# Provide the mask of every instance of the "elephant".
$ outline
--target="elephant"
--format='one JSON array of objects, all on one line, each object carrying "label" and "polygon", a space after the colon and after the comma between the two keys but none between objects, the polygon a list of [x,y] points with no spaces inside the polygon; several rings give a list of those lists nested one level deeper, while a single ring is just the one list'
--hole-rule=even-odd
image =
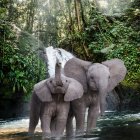
[{"label": "elephant", "polygon": [[66,130],[67,136],[69,136],[73,135],[73,128],[72,121],[74,116],[76,120],[76,134],[80,134],[84,132],[85,114],[87,108],[88,110],[86,132],[89,133],[92,129],[96,127],[96,122],[99,116],[104,114],[104,113],[106,106],[106,97],[107,93],[113,90],[125,77],[127,70],[125,66],[123,61],[117,58],[116,58],[99,63],[94,63],[76,58],[72,58],[66,62],[64,69],[64,72],[67,77],[69,77],[73,78],[78,81],[83,85],[84,91],[84,95],[79,99],[72,101],[71,102],[70,112],[67,121]]},{"label": "elephant", "polygon": [[[55,67],[55,76],[50,77],[50,78],[43,80],[38,83],[34,85],[33,91],[31,99],[30,110],[30,116],[29,127],[28,131],[30,134],[34,134],[35,129],[37,124],[40,118],[41,122],[41,126],[43,137],[50,137],[55,136],[53,137],[58,137],[62,136],[64,129],[65,129],[68,115],[70,106],[70,101],[77,99],[82,97],[84,90],[83,91],[83,86],[76,80],[72,78],[67,77],[61,73],[61,63],[57,61]],[[76,88],[73,87],[77,86],[76,87]]]}]

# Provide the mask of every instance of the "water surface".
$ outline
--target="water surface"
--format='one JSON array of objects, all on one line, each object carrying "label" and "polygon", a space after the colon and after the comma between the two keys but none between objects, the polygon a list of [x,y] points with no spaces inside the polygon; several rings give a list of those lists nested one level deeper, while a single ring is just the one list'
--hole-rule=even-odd
[{"label": "water surface", "polygon": [[[70,139],[73,140],[140,140],[140,113],[138,112],[127,111],[125,112],[120,112],[122,113],[114,112],[106,112],[105,116],[98,119],[96,129],[91,132],[91,133],[87,135],[85,134],[81,136],[77,136]],[[41,136],[40,123],[38,124],[34,138],[28,136],[27,130],[28,130],[29,119],[27,118],[18,118],[14,119],[0,120],[0,140],[28,140],[32,139],[37,140],[41,140]],[[66,140],[69,138],[63,137],[62,140]]]}]

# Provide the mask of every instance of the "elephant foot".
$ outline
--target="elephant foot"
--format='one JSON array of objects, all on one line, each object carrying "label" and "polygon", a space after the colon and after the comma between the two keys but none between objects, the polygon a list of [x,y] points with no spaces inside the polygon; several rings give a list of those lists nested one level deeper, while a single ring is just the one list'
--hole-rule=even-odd
[{"label": "elephant foot", "polygon": [[79,136],[77,137],[82,136],[84,135],[84,131],[82,130],[77,130],[76,132],[76,136]]},{"label": "elephant foot", "polygon": [[91,130],[86,130],[86,132],[85,132],[87,136],[93,135],[94,131],[94,129],[89,129]]},{"label": "elephant foot", "polygon": [[34,136],[34,132],[28,132],[28,134],[27,135],[31,137]]},{"label": "elephant foot", "polygon": [[51,132],[43,132],[42,136],[42,140],[47,140],[47,139],[52,137],[51,134]]},{"label": "elephant foot", "polygon": [[74,133],[70,133],[66,134],[66,137],[70,138],[75,136]]},{"label": "elephant foot", "polygon": [[55,140],[61,140],[61,137],[56,137]]},{"label": "elephant foot", "polygon": [[28,140],[34,140],[35,138],[35,134],[31,132],[28,132],[27,137]]},{"label": "elephant foot", "polygon": [[90,135],[91,131],[86,131],[86,135]]}]

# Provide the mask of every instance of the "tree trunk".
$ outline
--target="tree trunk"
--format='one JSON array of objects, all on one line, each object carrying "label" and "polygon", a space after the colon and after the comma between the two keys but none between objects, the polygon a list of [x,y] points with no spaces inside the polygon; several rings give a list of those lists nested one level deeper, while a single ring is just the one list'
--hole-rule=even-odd
[{"label": "tree trunk", "polygon": [[80,2],[81,15],[81,19],[83,24],[83,29],[85,29],[87,25],[86,26],[86,22],[84,16],[84,12],[82,2]]},{"label": "tree trunk", "polygon": [[67,4],[66,2],[68,9],[69,20],[68,29],[69,33],[72,34],[73,30],[73,23],[71,13],[71,0],[67,0]]},{"label": "tree trunk", "polygon": [[8,15],[8,21],[12,21],[13,19],[14,13],[13,2],[14,4],[13,0],[9,0]]},{"label": "tree trunk", "polygon": [[27,18],[25,30],[29,32],[30,33],[32,33],[34,20],[35,13],[35,9],[37,2],[37,0],[31,0],[31,3],[30,1],[28,8],[29,6],[27,13]]},{"label": "tree trunk", "polygon": [[80,6],[81,0],[76,0],[74,1],[75,11],[75,15],[77,22],[78,31],[82,30],[81,29],[81,25],[80,14],[80,9],[81,11]]}]

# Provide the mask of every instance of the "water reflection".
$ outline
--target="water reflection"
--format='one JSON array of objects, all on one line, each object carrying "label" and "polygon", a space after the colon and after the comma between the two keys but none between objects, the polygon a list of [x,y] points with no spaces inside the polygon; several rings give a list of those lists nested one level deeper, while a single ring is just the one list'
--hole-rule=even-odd
[{"label": "water reflection", "polygon": [[[140,140],[140,113],[132,112],[123,112],[120,114],[116,112],[106,112],[106,114],[105,116],[100,118],[97,122],[97,127],[94,131],[87,135],[85,134],[81,136],[78,136],[70,138],[69,139],[65,137],[61,138],[63,140]],[[0,139],[3,140],[33,140],[41,140],[41,136],[40,123],[38,125],[36,131],[37,131],[34,137],[29,137],[27,133],[29,120],[28,118],[19,118],[15,120],[14,119],[2,120],[0,120]],[[55,139],[53,138],[51,138],[51,140]]]}]

